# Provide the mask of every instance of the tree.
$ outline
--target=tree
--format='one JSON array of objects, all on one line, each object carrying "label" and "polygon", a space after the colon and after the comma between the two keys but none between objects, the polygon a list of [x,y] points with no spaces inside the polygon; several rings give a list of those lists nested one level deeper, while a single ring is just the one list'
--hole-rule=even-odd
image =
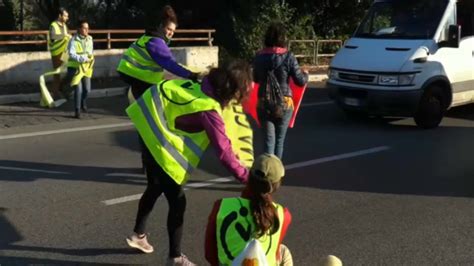
[{"label": "tree", "polygon": [[[229,5],[230,9],[226,15],[228,21],[220,24],[227,29],[221,29],[217,32],[221,34],[218,39],[228,51],[232,51],[231,55],[250,60],[261,47],[262,49],[263,37],[266,29],[271,22],[276,20],[280,21],[287,26],[289,39],[303,39],[314,38],[314,32],[312,26],[312,17],[301,12],[299,12],[288,4],[277,0],[266,0],[259,2],[248,0],[243,0],[239,1],[232,1],[234,5]],[[226,20],[226,17],[220,19]]]}]

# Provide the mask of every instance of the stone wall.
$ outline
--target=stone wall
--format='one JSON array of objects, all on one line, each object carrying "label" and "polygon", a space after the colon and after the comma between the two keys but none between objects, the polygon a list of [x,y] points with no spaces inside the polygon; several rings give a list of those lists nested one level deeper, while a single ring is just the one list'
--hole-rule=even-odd
[{"label": "stone wall", "polygon": [[[49,52],[21,52],[19,53],[0,53],[0,85],[5,85],[23,83],[38,83],[38,79],[40,75],[52,69],[50,54]],[[198,71],[206,70],[208,67],[217,66],[218,62],[218,47],[206,47],[177,47],[171,49],[177,61],[182,64],[188,66],[192,69]],[[117,76],[116,68],[121,57],[124,51],[123,49],[112,49],[110,50],[98,50],[94,51],[96,61],[94,71],[94,77],[102,77],[104,78]]]}]

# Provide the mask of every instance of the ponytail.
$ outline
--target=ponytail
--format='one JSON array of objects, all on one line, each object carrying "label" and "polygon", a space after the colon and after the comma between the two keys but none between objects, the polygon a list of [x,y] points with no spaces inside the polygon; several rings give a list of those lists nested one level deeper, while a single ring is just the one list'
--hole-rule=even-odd
[{"label": "ponytail", "polygon": [[162,9],[161,11],[161,15],[158,20],[155,17],[149,18],[148,17],[149,21],[145,30],[145,34],[150,36],[159,37],[160,37],[160,34],[161,28],[168,26],[169,23],[174,23],[177,27],[178,21],[177,16],[173,8],[169,5],[165,5]]},{"label": "ponytail", "polygon": [[164,27],[168,25],[170,23],[178,24],[178,20],[175,12],[171,6],[169,5],[165,5],[162,10],[161,22],[160,20],[160,22],[162,27]]},{"label": "ponytail", "polygon": [[256,225],[255,237],[259,238],[266,234],[273,234],[279,230],[280,223],[277,210],[273,203],[271,194],[280,184],[272,184],[264,180],[260,180],[255,178],[250,177],[248,182],[250,187],[252,191],[252,195],[250,201],[251,210],[253,215],[254,221]]}]

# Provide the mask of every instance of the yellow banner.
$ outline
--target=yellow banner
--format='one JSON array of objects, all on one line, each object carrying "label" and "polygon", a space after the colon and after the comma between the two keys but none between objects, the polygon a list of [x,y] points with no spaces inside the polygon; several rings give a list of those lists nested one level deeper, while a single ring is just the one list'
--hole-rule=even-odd
[{"label": "yellow banner", "polygon": [[66,66],[64,63],[62,66],[52,71],[47,72],[41,75],[40,74],[39,81],[41,97],[40,104],[41,106],[50,108],[57,107],[61,105],[67,101],[64,99],[59,99],[56,101],[53,99],[46,85],[45,78],[48,76],[65,73],[66,71]]}]

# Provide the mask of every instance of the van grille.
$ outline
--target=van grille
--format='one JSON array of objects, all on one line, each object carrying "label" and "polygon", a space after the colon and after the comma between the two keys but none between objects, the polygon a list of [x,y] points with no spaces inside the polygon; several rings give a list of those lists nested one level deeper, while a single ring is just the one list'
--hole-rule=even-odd
[{"label": "van grille", "polygon": [[374,83],[376,76],[372,75],[364,75],[352,73],[345,73],[339,72],[340,73],[338,75],[339,79],[347,81],[363,83]]}]

